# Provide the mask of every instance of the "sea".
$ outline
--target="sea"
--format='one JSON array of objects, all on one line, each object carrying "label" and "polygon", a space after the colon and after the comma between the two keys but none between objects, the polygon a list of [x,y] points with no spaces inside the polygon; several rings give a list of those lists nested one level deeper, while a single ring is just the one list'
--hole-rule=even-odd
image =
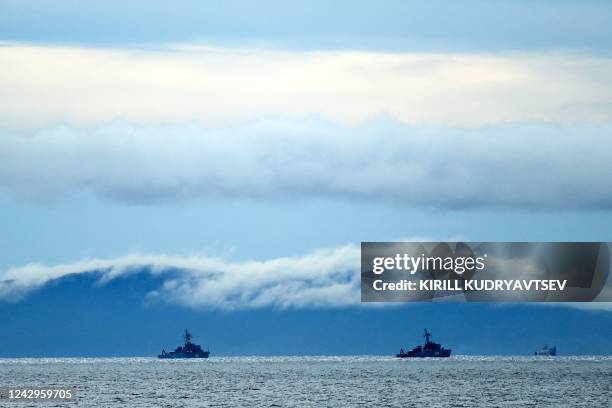
[{"label": "sea", "polygon": [[214,357],[198,360],[160,360],[153,358],[45,358],[0,359],[0,387],[41,387],[45,388],[76,387],[77,402],[20,402],[0,401],[2,407],[40,407],[45,406],[78,407],[569,407],[612,407],[612,356],[547,357],[459,356],[443,359],[401,359],[377,356],[311,356],[307,357]]}]

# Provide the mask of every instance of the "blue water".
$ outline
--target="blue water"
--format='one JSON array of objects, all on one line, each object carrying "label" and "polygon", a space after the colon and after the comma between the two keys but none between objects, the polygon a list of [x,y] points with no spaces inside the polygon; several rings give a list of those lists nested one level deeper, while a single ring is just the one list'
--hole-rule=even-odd
[{"label": "blue water", "polygon": [[[279,407],[343,407],[347,406],[442,407],[608,407],[612,406],[612,357],[494,357],[458,356],[445,359],[429,359],[401,360],[389,357],[365,356],[343,357],[212,357],[207,360],[161,360],[150,358],[0,359],[0,386],[76,386],[79,407],[99,406],[108,407],[223,407],[228,406]],[[73,403],[54,404],[35,403],[29,406],[77,406]],[[4,402],[2,406],[25,407],[29,404]]]}]

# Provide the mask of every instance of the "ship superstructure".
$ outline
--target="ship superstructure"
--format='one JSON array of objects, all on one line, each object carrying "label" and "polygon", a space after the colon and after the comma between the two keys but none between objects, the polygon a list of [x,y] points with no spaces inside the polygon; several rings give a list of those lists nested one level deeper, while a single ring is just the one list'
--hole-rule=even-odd
[{"label": "ship superstructure", "polygon": [[550,348],[546,345],[544,345],[542,349],[539,350],[534,353],[535,356],[556,356],[557,351],[555,346],[550,347]]},{"label": "ship superstructure", "polygon": [[191,342],[192,336],[185,328],[184,339],[184,345],[177,347],[174,351],[166,352],[165,349],[158,356],[158,358],[165,359],[171,359],[194,358],[208,358],[210,353],[208,350],[204,351],[200,345],[195,344]]},{"label": "ship superstructure", "polygon": [[411,350],[407,351],[400,349],[400,352],[395,356],[401,358],[408,358],[439,357],[450,357],[451,353],[451,349],[447,349],[443,347],[439,344],[431,341],[431,333],[426,330],[425,328],[424,333],[425,343],[421,346],[422,345],[417,346]]}]

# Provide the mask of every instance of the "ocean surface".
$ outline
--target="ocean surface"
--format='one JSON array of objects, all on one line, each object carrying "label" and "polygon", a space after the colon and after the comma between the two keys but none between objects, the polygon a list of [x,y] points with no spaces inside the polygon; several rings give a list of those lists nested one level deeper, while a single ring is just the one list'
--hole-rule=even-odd
[{"label": "ocean surface", "polygon": [[73,358],[51,359],[0,359],[0,386],[76,387],[79,403],[26,403],[0,402],[0,406],[21,407],[29,406],[106,407],[332,407],[360,406],[429,407],[612,407],[612,357],[494,357],[458,356],[445,359],[411,359],[401,360],[390,357],[366,356],[340,357],[213,357],[207,360],[160,360],[153,358]]}]

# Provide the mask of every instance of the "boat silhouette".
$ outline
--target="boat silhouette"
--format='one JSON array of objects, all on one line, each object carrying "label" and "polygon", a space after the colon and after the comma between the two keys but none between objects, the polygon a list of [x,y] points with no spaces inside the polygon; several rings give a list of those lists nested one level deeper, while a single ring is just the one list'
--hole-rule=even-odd
[{"label": "boat silhouette", "polygon": [[533,354],[536,356],[556,356],[556,346],[550,347],[550,348],[546,345],[544,345],[542,349],[538,350]]},{"label": "boat silhouette", "polygon": [[395,357],[402,358],[413,358],[436,357],[450,357],[451,353],[451,349],[446,349],[439,344],[434,342],[430,341],[431,335],[425,328],[424,333],[425,342],[423,346],[419,345],[412,349],[413,350],[405,351],[404,352],[403,347],[400,351]]},{"label": "boat silhouette", "polygon": [[175,359],[198,358],[208,358],[210,353],[207,349],[206,351],[202,350],[201,346],[191,342],[192,336],[185,328],[184,339],[184,345],[177,347],[174,351],[166,352],[164,348],[158,356],[158,358],[163,359]]}]

